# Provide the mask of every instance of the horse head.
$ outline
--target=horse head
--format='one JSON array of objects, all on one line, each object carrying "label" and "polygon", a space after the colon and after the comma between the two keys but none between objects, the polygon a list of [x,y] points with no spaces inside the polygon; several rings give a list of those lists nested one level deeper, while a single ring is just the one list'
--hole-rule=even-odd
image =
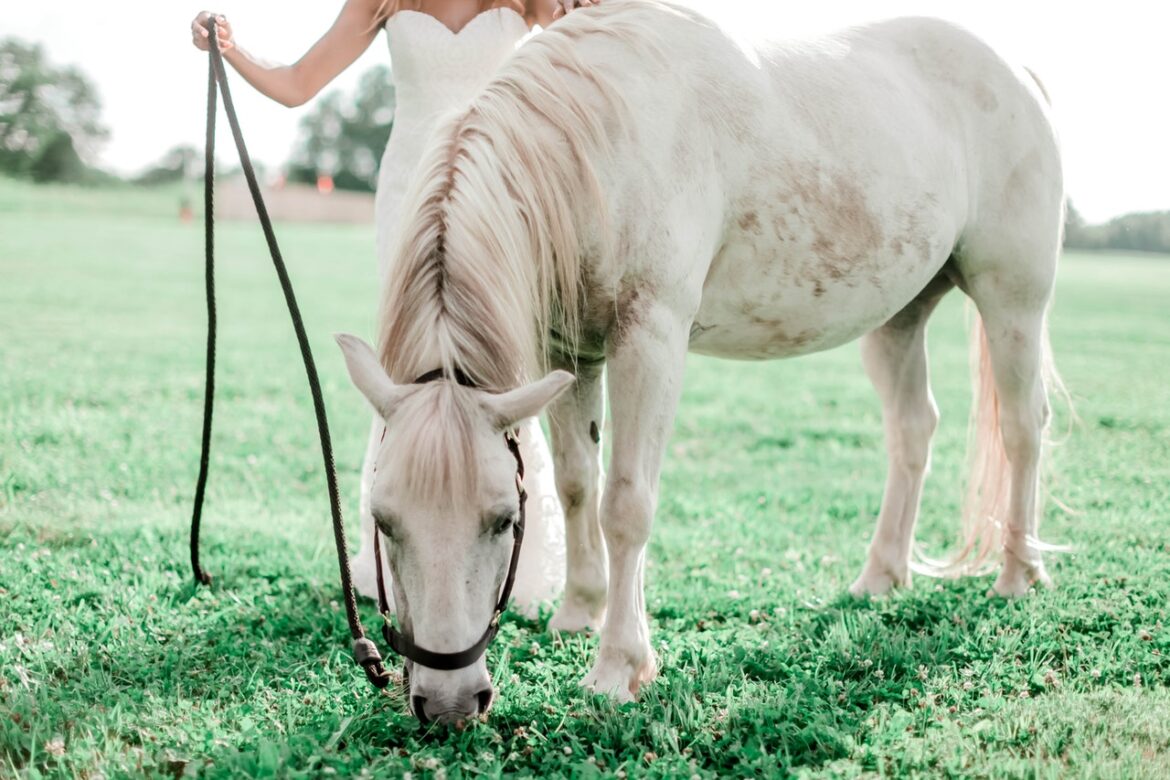
[{"label": "horse head", "polygon": [[483,649],[494,634],[502,586],[512,577],[522,532],[523,507],[522,466],[512,433],[519,422],[537,415],[573,382],[572,374],[556,370],[534,383],[500,394],[489,393],[433,371],[437,380],[398,385],[391,380],[369,345],[354,336],[337,336],[351,379],[386,424],[370,496],[371,508],[393,578],[393,598],[401,630],[390,643],[409,660],[411,710],[423,721],[452,722],[485,712],[494,696]]}]

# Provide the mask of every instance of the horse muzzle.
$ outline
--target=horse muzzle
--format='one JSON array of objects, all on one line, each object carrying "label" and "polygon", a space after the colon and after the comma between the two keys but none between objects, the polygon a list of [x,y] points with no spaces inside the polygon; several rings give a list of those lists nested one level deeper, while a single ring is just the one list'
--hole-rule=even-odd
[{"label": "horse muzzle", "polygon": [[[494,700],[494,690],[485,670],[477,678],[459,685],[452,694],[450,686],[445,689],[436,685],[428,685],[424,679],[416,681],[411,685],[410,710],[423,725],[434,723],[442,725],[454,725],[461,721],[476,717],[486,713]],[[416,667],[416,674],[422,670]]]}]

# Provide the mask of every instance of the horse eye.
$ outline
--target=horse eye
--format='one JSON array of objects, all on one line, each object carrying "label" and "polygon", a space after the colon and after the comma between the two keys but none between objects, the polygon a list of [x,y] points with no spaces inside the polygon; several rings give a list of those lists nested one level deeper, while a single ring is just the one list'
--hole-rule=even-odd
[{"label": "horse eye", "polygon": [[394,531],[395,524],[394,519],[382,513],[373,512],[375,524],[387,540],[393,542],[396,538]]},{"label": "horse eye", "polygon": [[492,527],[492,533],[498,536],[511,529],[514,519],[513,514],[509,513],[498,517]]}]

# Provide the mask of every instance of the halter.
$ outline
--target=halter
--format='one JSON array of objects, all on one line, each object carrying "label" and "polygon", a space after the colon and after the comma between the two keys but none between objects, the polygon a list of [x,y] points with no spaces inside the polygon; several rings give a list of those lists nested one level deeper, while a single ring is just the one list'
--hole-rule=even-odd
[{"label": "halter", "polygon": [[[428,668],[443,671],[453,671],[470,666],[480,658],[499,631],[499,620],[505,609],[514,585],[525,528],[527,495],[523,485],[524,465],[515,433],[508,429],[504,434],[505,443],[516,462],[516,485],[519,502],[519,515],[513,526],[513,543],[508,571],[490,621],[480,639],[463,651],[451,653],[435,652],[422,647],[392,625],[382,566],[381,541],[382,533],[375,522],[374,535],[374,551],[379,609],[384,621],[382,632],[387,645],[397,654],[408,660]],[[456,368],[451,378],[440,368],[416,378],[414,384],[422,384],[442,380],[452,380],[460,385],[472,388],[477,386],[461,371]]]}]

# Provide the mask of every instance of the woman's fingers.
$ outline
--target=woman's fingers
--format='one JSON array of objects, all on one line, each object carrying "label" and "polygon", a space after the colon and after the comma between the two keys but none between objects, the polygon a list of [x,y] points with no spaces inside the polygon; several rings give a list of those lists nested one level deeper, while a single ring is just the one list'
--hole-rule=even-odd
[{"label": "woman's fingers", "polygon": [[[230,26],[220,24],[216,24],[216,30],[219,47],[224,52],[234,49],[234,41]],[[209,47],[209,33],[206,27],[198,25],[193,25],[192,30],[193,43],[198,49],[206,51]]]},{"label": "woman's fingers", "polygon": [[557,0],[553,15],[554,20],[562,17],[569,12],[576,8],[589,7],[600,5],[601,0]]},{"label": "woman's fingers", "polygon": [[[212,15],[206,12],[202,12],[196,18],[192,23],[192,30],[202,30],[205,36],[207,32],[208,21],[211,19]],[[225,34],[230,37],[232,30],[230,23],[222,14],[215,17],[217,30],[222,34]]]},{"label": "woman's fingers", "polygon": [[205,51],[208,49],[208,33],[207,29],[198,23],[197,19],[192,25],[192,40],[194,45],[199,49]]},{"label": "woman's fingers", "polygon": [[208,21],[214,16],[216,23],[216,31],[221,50],[226,51],[234,48],[234,43],[231,25],[223,15],[216,15],[205,11],[198,14],[192,24],[192,34],[194,46],[205,51],[209,48],[209,32],[207,28]]}]

